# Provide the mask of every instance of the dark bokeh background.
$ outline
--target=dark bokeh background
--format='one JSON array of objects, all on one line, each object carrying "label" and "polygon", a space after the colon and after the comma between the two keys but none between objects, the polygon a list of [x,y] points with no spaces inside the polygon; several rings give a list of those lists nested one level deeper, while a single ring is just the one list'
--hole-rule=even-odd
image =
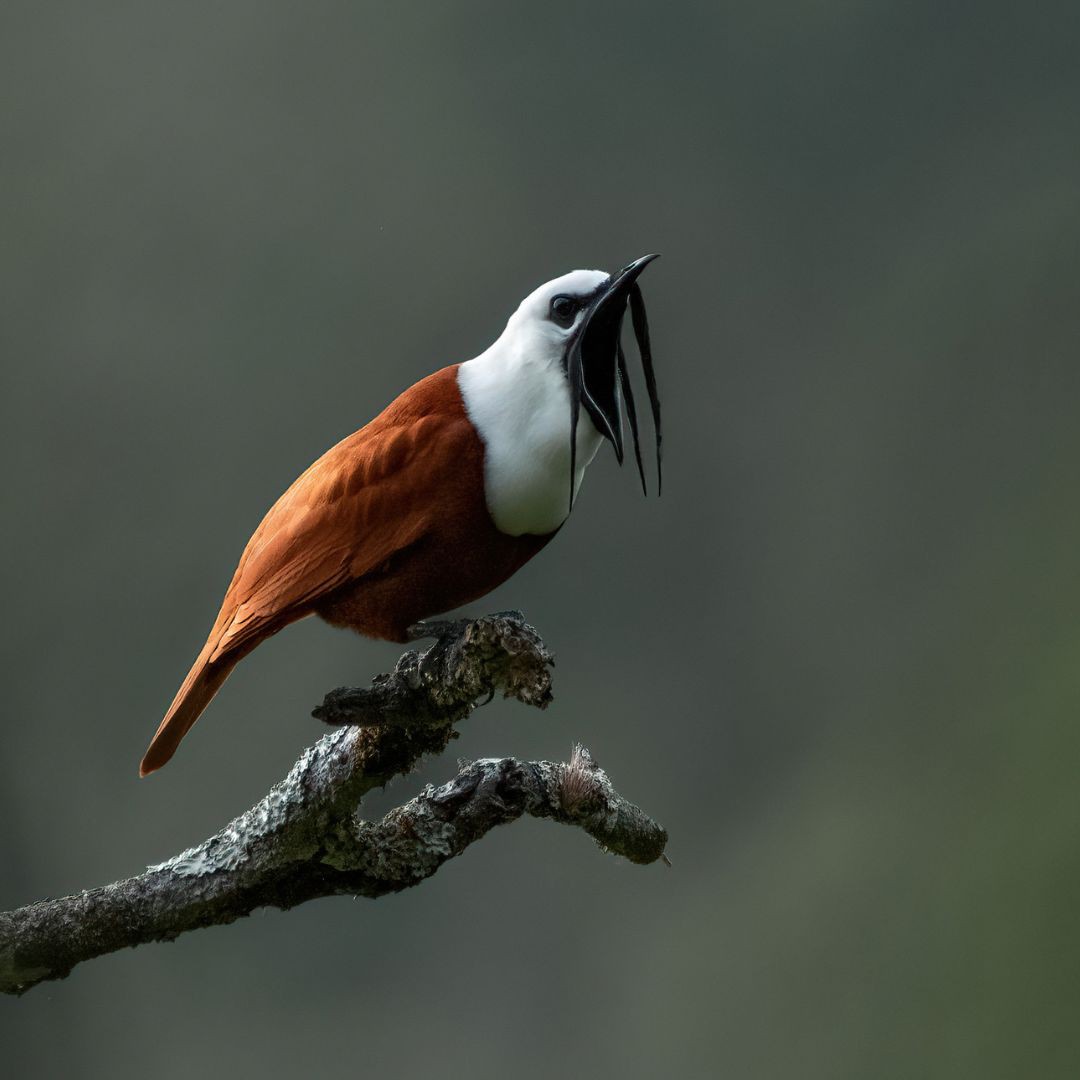
[{"label": "dark bokeh background", "polygon": [[[633,867],[600,854],[582,834],[529,820],[488,837],[418,890],[377,902],[334,899],[102,959],[0,1008],[3,1072],[10,1077],[415,1076],[440,1066],[475,1077],[1074,1077],[1080,1067],[1080,467],[1079,11],[1074,3],[406,4],[6,3],[0,12],[0,311],[4,720],[0,742],[0,907],[110,881],[202,838],[258,798],[320,732],[306,714],[327,688],[384,670],[399,650],[304,622],[269,643],[243,664],[168,770],[139,783],[136,762],[208,627],[241,547],[264,510],[305,465],[424,373],[482,350],[526,291],[571,267],[616,266],[651,249],[665,256],[645,277],[668,421],[665,497],[645,502],[607,454],[592,470],[574,519],[547,551],[479,608],[523,607],[559,655],[556,705],[545,715],[497,702],[464,725],[457,754],[562,757],[581,738],[631,796],[668,825],[674,869]],[[373,815],[455,771],[448,756],[371,802]]]}]

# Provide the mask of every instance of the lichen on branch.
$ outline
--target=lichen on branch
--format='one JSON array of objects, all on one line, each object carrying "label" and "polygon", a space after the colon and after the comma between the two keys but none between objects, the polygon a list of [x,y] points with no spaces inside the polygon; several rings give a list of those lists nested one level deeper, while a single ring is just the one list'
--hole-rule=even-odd
[{"label": "lichen on branch", "polygon": [[141,874],[101,888],[0,913],[0,991],[19,995],[42,981],[63,978],[81,961],[146,942],[171,940],[189,930],[232,922],[260,907],[289,908],[318,897],[347,894],[374,898],[416,885],[495,826],[529,815],[581,827],[606,850],[643,865],[664,857],[667,833],[641,810],[621,796],[584,747],[576,747],[568,763],[487,758],[464,765],[455,778],[438,788],[427,786],[419,795],[372,823],[357,812],[365,793],[411,771],[424,755],[442,752],[455,734],[454,725],[495,692],[544,709],[551,701],[551,657],[541,639],[516,611],[481,618],[433,625],[439,637],[426,651],[406,651],[392,672],[378,676],[367,689],[343,688],[329,693],[313,715],[338,727],[304,752],[285,778],[258,803],[212,837]]}]

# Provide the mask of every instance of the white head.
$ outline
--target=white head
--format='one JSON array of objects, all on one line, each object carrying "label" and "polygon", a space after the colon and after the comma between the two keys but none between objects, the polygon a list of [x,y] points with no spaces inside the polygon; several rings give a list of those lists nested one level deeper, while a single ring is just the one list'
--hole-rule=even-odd
[{"label": "white head", "polygon": [[[508,362],[554,364],[565,371],[565,358],[569,338],[585,315],[589,299],[611,278],[607,272],[599,270],[575,270],[540,286],[522,300],[495,344],[505,352]],[[553,310],[553,300],[564,297],[569,300],[569,305],[560,303],[558,309],[568,314],[558,318]]]},{"label": "white head", "polygon": [[593,458],[603,437],[611,442],[621,464],[623,458],[622,413],[624,402],[644,486],[635,410],[620,340],[623,318],[629,301],[656,426],[658,467],[660,446],[659,411],[643,304],[635,279],[655,256],[646,256],[613,275],[597,270],[577,270],[546,283],[524,298],[493,345],[477,358],[460,366],[459,380],[466,408],[485,445],[485,482],[488,505],[497,526],[511,535],[551,533],[568,515],[586,466]]}]

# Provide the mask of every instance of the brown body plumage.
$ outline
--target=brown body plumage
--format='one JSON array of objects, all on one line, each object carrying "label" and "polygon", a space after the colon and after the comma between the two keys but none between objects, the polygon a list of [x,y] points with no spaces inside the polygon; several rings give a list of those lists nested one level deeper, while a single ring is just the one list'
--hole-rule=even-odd
[{"label": "brown body plumage", "polygon": [[286,625],[313,614],[371,637],[403,642],[414,623],[473,601],[503,582],[548,543],[570,513],[584,470],[605,437],[623,460],[622,409],[624,403],[643,485],[645,480],[632,395],[619,338],[624,314],[629,305],[654,420],[659,468],[660,415],[644,308],[636,278],[656,256],[644,256],[615,274],[578,270],[543,284],[522,301],[497,340],[474,359],[442,369],[408,389],[369,424],[328,451],[293,483],[266,515],[245,548],[209,636],[140,763],[142,776],[164,765],[239,661]]},{"label": "brown body plumage", "polygon": [[331,623],[372,637],[402,642],[414,622],[472,601],[503,582],[547,543],[551,536],[510,536],[495,528],[484,499],[484,445],[465,411],[454,365],[429,376],[406,391],[369,424],[336,445],[305,471],[270,509],[245,548],[208,639],[160,725],[142,761],[140,776],[164,766],[237,663],[266,639],[289,624],[314,613]]}]

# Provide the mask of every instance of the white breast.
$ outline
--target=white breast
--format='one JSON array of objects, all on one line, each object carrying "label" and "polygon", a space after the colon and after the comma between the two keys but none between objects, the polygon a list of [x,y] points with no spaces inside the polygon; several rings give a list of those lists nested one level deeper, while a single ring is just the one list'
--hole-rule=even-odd
[{"label": "white breast", "polygon": [[[547,350],[522,350],[502,338],[484,354],[459,366],[458,380],[466,409],[485,446],[485,496],[491,516],[500,531],[512,535],[551,533],[567,519],[570,506],[570,393],[562,367]],[[584,471],[597,452],[601,438],[584,408],[578,419],[575,492],[579,491]]]}]

